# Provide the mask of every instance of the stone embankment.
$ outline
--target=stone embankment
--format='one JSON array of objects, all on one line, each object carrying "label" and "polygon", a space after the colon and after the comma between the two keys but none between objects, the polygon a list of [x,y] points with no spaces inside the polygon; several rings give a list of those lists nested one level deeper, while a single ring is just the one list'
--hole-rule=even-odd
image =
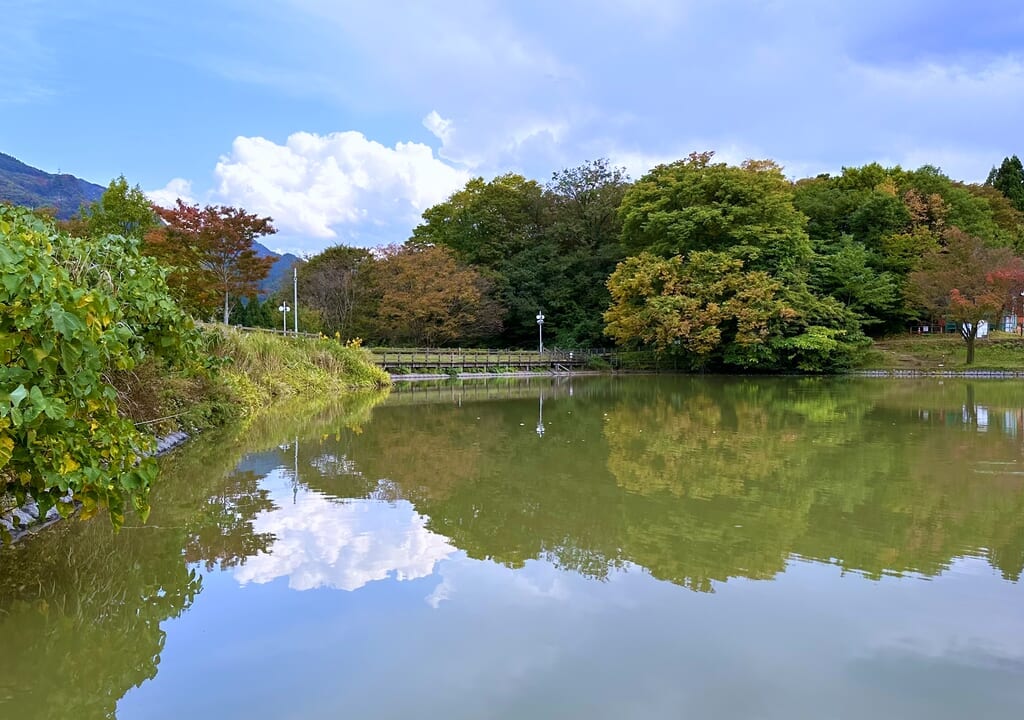
[{"label": "stone embankment", "polygon": [[862,377],[902,378],[925,378],[929,377],[950,378],[984,378],[1003,379],[1024,378],[1024,371],[1000,370],[941,370],[893,369],[889,370],[881,369],[873,370],[856,370],[849,374]]},{"label": "stone embankment", "polygon": [[[23,506],[0,513],[0,529],[10,534],[12,542],[16,542],[27,535],[36,533],[59,521],[61,517],[56,507],[52,508],[45,514],[40,513],[38,506],[34,502],[30,501]],[[188,434],[179,431],[159,438],[157,444],[156,456],[162,454],[182,444],[189,438]],[[66,501],[74,502],[69,492]]]}]

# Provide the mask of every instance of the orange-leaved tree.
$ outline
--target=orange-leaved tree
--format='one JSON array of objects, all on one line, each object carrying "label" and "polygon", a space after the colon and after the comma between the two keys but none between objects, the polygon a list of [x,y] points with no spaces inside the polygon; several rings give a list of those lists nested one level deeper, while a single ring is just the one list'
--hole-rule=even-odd
[{"label": "orange-leaved tree", "polygon": [[407,343],[431,346],[471,343],[497,334],[501,328],[502,309],[494,298],[491,282],[473,267],[460,263],[449,248],[438,246],[417,247],[409,246],[400,247],[392,246],[382,250],[373,270],[379,301],[376,320],[377,331],[390,344]]},{"label": "orange-leaved tree", "polygon": [[907,293],[909,302],[930,314],[932,319],[957,323],[967,346],[966,364],[973,364],[975,356],[975,343],[981,321],[996,322],[1024,287],[1024,261],[1010,249],[989,247],[980,239],[967,234],[956,228],[944,232],[943,245],[925,254],[918,270],[910,274]]},{"label": "orange-leaved tree", "polygon": [[188,304],[197,310],[210,313],[221,307],[225,324],[229,322],[233,298],[256,296],[259,282],[266,277],[274,261],[273,257],[259,257],[253,245],[257,238],[276,232],[269,217],[262,218],[236,207],[189,205],[179,199],[175,207],[156,209],[166,226],[149,233],[146,238],[148,251],[174,270],[171,280]]}]

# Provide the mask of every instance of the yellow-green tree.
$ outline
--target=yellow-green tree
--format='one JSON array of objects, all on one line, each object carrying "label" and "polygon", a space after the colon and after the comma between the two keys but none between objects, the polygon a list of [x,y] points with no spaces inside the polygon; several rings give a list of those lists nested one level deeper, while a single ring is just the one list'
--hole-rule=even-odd
[{"label": "yellow-green tree", "polygon": [[607,282],[613,303],[605,315],[606,334],[622,345],[654,346],[658,351],[675,353],[692,358],[695,365],[705,365],[713,356],[738,355],[737,350],[755,351],[786,320],[795,314],[778,296],[781,284],[762,271],[745,272],[741,261],[720,253],[704,251],[665,259],[646,252],[621,262]]}]

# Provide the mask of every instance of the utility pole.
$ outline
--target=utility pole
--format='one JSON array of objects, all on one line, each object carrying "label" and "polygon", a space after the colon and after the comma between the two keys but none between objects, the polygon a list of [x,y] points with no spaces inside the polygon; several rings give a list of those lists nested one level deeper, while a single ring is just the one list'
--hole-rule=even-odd
[{"label": "utility pole", "polygon": [[297,266],[293,266],[293,299],[294,321],[294,330],[296,337],[298,336],[299,328],[297,293]]}]

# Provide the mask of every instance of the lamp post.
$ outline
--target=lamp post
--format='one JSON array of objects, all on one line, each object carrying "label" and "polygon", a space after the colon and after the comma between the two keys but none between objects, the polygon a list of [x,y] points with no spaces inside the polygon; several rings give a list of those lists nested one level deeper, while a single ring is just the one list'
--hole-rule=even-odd
[{"label": "lamp post", "polygon": [[536,317],[537,325],[538,323],[539,339],[539,353],[543,354],[543,325],[545,318],[541,310],[539,311]]},{"label": "lamp post", "polygon": [[291,309],[286,300],[279,306],[278,310],[282,313],[283,327],[283,333],[287,335],[287,327],[288,313]]},{"label": "lamp post", "polygon": [[293,290],[294,296],[293,300],[294,314],[294,330],[296,337],[298,336],[299,326],[297,292],[297,265],[293,269]]}]

